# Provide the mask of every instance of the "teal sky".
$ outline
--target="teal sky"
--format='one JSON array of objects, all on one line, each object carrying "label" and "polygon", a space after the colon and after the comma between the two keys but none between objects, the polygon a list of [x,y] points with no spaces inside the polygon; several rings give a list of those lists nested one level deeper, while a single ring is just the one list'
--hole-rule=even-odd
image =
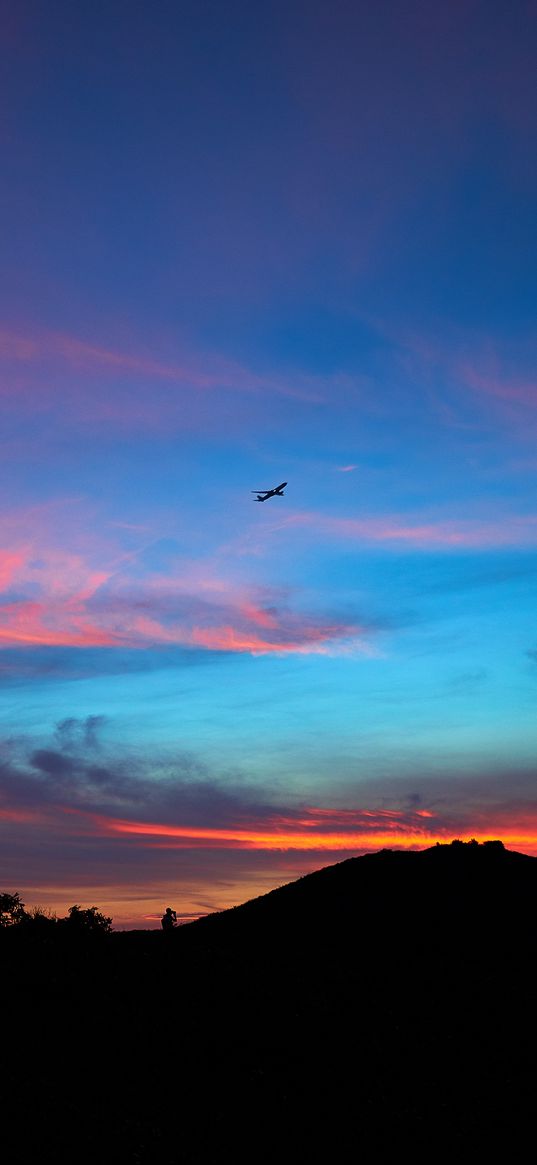
[{"label": "teal sky", "polygon": [[[423,845],[452,836],[499,836],[514,848],[536,853],[537,513],[536,485],[537,115],[533,93],[537,16],[534,3],[362,3],[126,3],[44,6],[30,1],[4,7],[3,76],[2,280],[0,288],[0,881],[29,901],[63,909],[74,900],[113,912],[117,925],[156,925],[167,900],[187,917],[239,901],[321,864],[383,845]],[[250,491],[286,480],[286,494],[259,505]]]}]

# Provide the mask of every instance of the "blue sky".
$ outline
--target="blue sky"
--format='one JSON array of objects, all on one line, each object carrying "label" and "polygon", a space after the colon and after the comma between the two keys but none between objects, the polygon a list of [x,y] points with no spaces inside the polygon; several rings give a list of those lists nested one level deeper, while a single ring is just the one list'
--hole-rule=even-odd
[{"label": "blue sky", "polygon": [[[77,10],[62,1],[50,9],[32,2],[7,6],[3,47],[3,275],[0,291],[0,677],[2,883],[51,908],[93,899],[122,925],[154,925],[169,898],[186,917],[238,901],[325,862],[386,844],[419,846],[454,836],[501,836],[513,847],[535,852],[536,499],[536,186],[534,71],[537,19],[532,3],[395,4],[301,3],[110,3]],[[250,490],[289,481],[285,496],[258,506]]]}]

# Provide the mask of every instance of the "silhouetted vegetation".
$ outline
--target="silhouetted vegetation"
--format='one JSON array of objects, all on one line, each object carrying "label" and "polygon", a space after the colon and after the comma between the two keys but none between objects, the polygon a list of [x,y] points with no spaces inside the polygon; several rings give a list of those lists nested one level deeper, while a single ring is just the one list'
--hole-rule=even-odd
[{"label": "silhouetted vegetation", "polygon": [[61,920],[61,924],[76,933],[83,934],[110,933],[112,926],[112,918],[104,916],[95,906],[88,908],[82,908],[77,905],[73,905],[69,909],[67,918]]},{"label": "silhouetted vegetation", "polygon": [[0,893],[0,926],[6,927],[18,924],[25,918],[25,913],[24,906],[18,893],[13,894],[7,893]]},{"label": "silhouetted vegetation", "polygon": [[5,1000],[0,1047],[4,1076],[1,1096],[10,1096],[8,1130],[16,1132],[8,1163],[73,1161],[120,1165],[211,1165],[225,1158],[250,1162],[262,1154],[277,1162],[309,1161],[320,1154],[328,1161],[399,1161],[409,1150],[413,1159],[499,1155],[505,1137],[506,1161],[524,1160],[524,1142],[534,1131],[536,1014],[535,1001],[537,859],[506,851],[501,844],[454,843],[419,853],[383,852],[330,866],[242,906],[169,931],[110,933],[108,928],[79,927],[78,908],[52,929],[8,924],[0,934]]},{"label": "silhouetted vegetation", "polygon": [[33,930],[68,933],[74,936],[102,934],[110,934],[113,919],[102,914],[95,905],[85,909],[76,904],[69,908],[67,916],[58,918],[51,910],[35,907],[27,910],[18,893],[0,893],[0,927],[16,927],[26,933]]}]

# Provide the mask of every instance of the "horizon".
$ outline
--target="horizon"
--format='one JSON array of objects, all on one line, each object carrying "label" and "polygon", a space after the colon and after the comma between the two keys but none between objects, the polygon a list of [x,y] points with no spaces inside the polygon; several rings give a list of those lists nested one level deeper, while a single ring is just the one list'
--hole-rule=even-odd
[{"label": "horizon", "polygon": [[[317,873],[356,858],[368,856],[372,857],[384,854],[425,853],[438,848],[450,849],[455,846],[476,846],[484,847],[500,845],[505,852],[532,857],[537,855],[508,848],[501,839],[493,837],[473,838],[465,839],[457,838],[438,840],[423,848],[408,846],[385,847],[379,850],[370,849],[362,853],[348,854],[337,861],[306,870],[288,881],[279,883],[258,895],[254,895],[240,902],[233,902],[203,913],[182,913],[177,910],[175,926],[180,927],[215,914],[224,912],[257,900],[274,890],[283,888],[311,873]],[[167,908],[163,907],[161,914],[148,915],[138,919],[139,923],[152,924],[132,926],[124,919],[109,918],[112,933],[129,932],[139,930],[161,930],[162,915]],[[59,906],[54,910],[48,905],[44,909],[47,914],[55,919],[66,918],[69,908],[75,905],[72,901],[73,895],[68,895],[64,904]],[[82,908],[97,909],[101,915],[106,913],[97,902],[78,904]],[[43,907],[36,903],[20,902],[26,910],[42,910]]]},{"label": "horizon", "polygon": [[[506,847],[537,856],[536,592],[537,280],[537,108],[533,97],[537,10],[527,4],[418,2],[377,7],[338,0],[168,4],[111,0],[104,11],[28,3],[7,6],[1,55],[4,84],[3,277],[0,292],[0,889],[62,914],[74,901],[112,915],[116,929],[158,920],[168,904],[184,919],[228,908],[338,859],[389,848],[418,849],[454,838],[501,839]],[[284,482],[285,493],[258,506],[254,491]]]}]

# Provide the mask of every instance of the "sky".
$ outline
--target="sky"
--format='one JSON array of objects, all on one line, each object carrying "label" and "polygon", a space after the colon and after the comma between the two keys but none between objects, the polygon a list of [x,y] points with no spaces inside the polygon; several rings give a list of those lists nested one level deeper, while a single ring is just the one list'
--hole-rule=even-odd
[{"label": "sky", "polygon": [[[1,0],[0,87],[0,887],[62,914],[70,904],[97,905],[120,927],[155,927],[168,904],[185,920],[241,902],[323,865],[381,848],[420,848],[454,838],[501,838],[508,847],[537,855],[537,452],[537,175],[535,75],[537,4],[532,0],[378,0],[226,0],[96,0],[90,5]],[[286,494],[258,505],[254,492],[283,482]]]}]

